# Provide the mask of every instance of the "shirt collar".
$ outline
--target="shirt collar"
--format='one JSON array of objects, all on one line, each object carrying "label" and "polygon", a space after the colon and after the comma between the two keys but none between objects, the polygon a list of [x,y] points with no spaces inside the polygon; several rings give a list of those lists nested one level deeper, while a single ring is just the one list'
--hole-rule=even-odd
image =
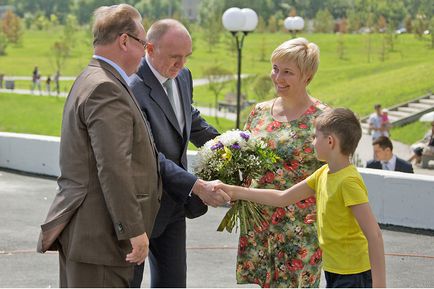
[{"label": "shirt collar", "polygon": [[130,84],[130,79],[123,69],[117,64],[111,60],[99,55],[93,55],[93,58],[96,59],[101,60],[107,63],[113,67],[121,76],[128,85]]},{"label": "shirt collar", "polygon": [[166,82],[168,78],[161,75],[152,65],[149,59],[148,54],[147,56],[146,54],[145,59],[150,69],[153,73],[159,82],[162,84]]},{"label": "shirt collar", "polygon": [[391,159],[390,159],[387,161],[382,161],[380,162],[384,165],[386,162],[388,166],[390,168],[395,168],[396,162],[396,158],[397,158],[395,154],[393,154]]}]

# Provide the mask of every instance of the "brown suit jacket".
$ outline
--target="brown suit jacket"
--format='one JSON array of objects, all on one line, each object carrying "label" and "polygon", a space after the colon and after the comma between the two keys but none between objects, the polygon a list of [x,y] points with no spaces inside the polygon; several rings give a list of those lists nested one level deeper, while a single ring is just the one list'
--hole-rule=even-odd
[{"label": "brown suit jacket", "polygon": [[58,192],[48,213],[47,219],[43,225],[37,251],[42,252],[59,249],[59,243],[67,259],[78,262],[116,266],[131,266],[124,259],[131,250],[129,239],[145,232],[150,236],[160,204],[162,187],[157,154],[148,125],[126,83],[113,67],[101,60],[92,59],[89,65],[79,76],[73,85],[64,107],[60,147],[60,167],[61,175],[58,180]]}]

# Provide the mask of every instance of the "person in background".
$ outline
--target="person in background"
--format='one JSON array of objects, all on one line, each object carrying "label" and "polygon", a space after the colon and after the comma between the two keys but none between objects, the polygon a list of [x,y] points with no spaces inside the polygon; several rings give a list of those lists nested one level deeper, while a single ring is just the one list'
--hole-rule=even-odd
[{"label": "person in background", "polygon": [[377,104],[374,106],[375,112],[370,115],[368,122],[369,126],[369,130],[370,130],[372,134],[372,138],[373,142],[377,137],[384,136],[389,137],[388,129],[386,129],[383,125],[383,113],[381,104]]},{"label": "person in background", "polygon": [[[303,38],[296,38],[284,42],[273,51],[271,57],[271,81],[273,82],[277,97],[271,100],[257,104],[250,114],[244,129],[251,131],[253,137],[263,137],[268,139],[268,144],[280,158],[272,170],[252,181],[252,188],[271,188],[284,189],[302,181],[322,165],[315,157],[312,143],[314,132],[314,119],[328,107],[307,93],[307,87],[311,82],[319,66],[319,47]],[[266,221],[261,228],[257,228],[239,237],[236,273],[237,284],[257,284],[263,287],[318,287],[320,282],[321,264],[321,252],[318,241],[315,220],[316,205],[314,196],[283,208],[272,206],[260,206],[262,214]]]},{"label": "person in background", "polygon": [[388,137],[390,137],[390,130],[392,127],[392,123],[391,125],[390,120],[388,114],[389,111],[387,109],[383,109],[382,112],[381,119],[381,123],[382,131],[387,133]]},{"label": "person in background", "polygon": [[411,162],[415,161],[415,164],[418,165],[421,163],[423,153],[433,155],[434,153],[434,121],[432,122],[431,123],[431,129],[427,132],[422,140],[417,143],[413,144],[411,147],[413,154],[408,161]]},{"label": "person in background", "polygon": [[393,152],[393,145],[390,139],[384,136],[381,136],[372,142],[375,158],[376,159],[368,161],[366,166],[367,168],[378,169],[403,172],[408,173],[414,173],[413,169],[412,164],[396,156]]},{"label": "person in background", "polygon": [[41,86],[40,81],[41,76],[40,75],[39,71],[38,66],[35,66],[33,71],[32,74],[32,85],[31,90],[32,94],[33,94],[36,87],[38,87],[39,93],[42,94]]},{"label": "person in background", "polygon": [[53,78],[54,86],[55,84],[54,90],[55,90],[57,95],[61,94],[60,93],[60,74],[59,70],[57,70]]},{"label": "person in background", "polygon": [[256,189],[225,185],[217,185],[215,189],[223,189],[234,200],[245,200],[274,206],[285,207],[310,197],[316,197],[317,210],[316,214],[318,234],[323,255],[323,267],[328,288],[375,288],[386,287],[386,279],[384,245],[381,231],[369,204],[367,190],[362,178],[355,166],[350,163],[350,156],[354,153],[362,134],[360,122],[351,110],[343,108],[338,108],[327,110],[318,117],[315,122],[315,138],[313,142],[317,158],[327,163],[306,179],[283,191],[272,189]]},{"label": "person in background", "polygon": [[51,84],[51,77],[49,76],[47,76],[46,83],[46,88],[48,95],[51,95],[51,86],[50,88]]}]

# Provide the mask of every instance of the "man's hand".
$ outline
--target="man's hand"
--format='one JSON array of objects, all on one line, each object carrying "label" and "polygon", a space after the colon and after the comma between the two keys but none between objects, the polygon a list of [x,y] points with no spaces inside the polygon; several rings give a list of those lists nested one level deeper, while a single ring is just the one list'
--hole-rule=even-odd
[{"label": "man's hand", "polygon": [[144,262],[144,261],[148,255],[149,247],[149,240],[147,236],[146,232],[141,235],[131,238],[130,240],[132,247],[132,252],[126,255],[126,261],[139,265]]},{"label": "man's hand", "polygon": [[213,181],[209,181],[209,182],[198,179],[192,188],[192,192],[198,196],[205,204],[215,207],[228,203],[231,199],[224,191],[218,190],[214,191],[214,186],[222,182],[217,180]]}]

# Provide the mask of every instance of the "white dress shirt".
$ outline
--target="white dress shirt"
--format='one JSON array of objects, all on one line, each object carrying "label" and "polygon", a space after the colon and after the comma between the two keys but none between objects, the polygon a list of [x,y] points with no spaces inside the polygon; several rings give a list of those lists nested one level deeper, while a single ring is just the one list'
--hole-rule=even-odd
[{"label": "white dress shirt", "polygon": [[[381,161],[383,171],[384,170],[385,170],[395,171],[396,163],[396,155],[393,154],[392,158],[390,160],[386,161]],[[386,165],[387,165],[387,169],[386,170]]]},{"label": "white dress shirt", "polygon": [[[182,132],[184,130],[185,122],[181,99],[176,81],[172,78],[173,98],[173,106],[172,106],[175,113],[175,115],[178,121],[179,126]],[[163,84],[164,83],[169,79],[163,76],[153,67],[148,58],[148,56],[145,57],[145,58],[151,70],[155,76],[162,86],[166,93],[167,95],[167,91]]]}]

